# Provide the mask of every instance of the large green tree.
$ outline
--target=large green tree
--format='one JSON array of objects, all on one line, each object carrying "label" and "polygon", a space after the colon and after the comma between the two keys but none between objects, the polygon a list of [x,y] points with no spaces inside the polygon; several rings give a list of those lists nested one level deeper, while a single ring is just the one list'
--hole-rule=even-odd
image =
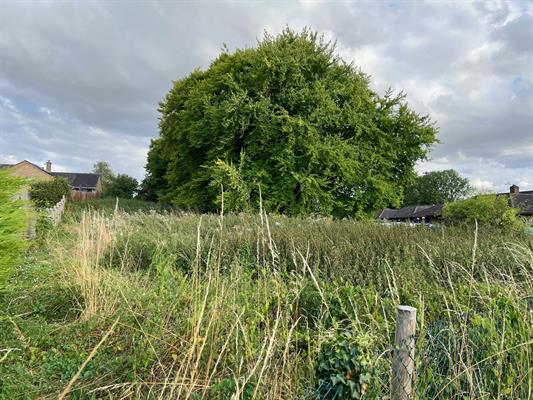
[{"label": "large green tree", "polygon": [[231,52],[224,50],[205,72],[197,70],[177,81],[160,105],[160,137],[152,141],[147,161],[147,176],[143,186],[152,190],[161,198],[178,206],[210,211],[220,207],[222,187],[235,209],[243,208],[244,200],[252,207],[258,207],[260,187],[264,206],[267,210],[293,214],[315,213],[342,216],[363,215],[385,206],[401,204],[402,189],[414,176],[413,168],[416,161],[425,158],[429,149],[436,139],[436,129],[428,117],[419,115],[409,108],[402,93],[394,95],[390,90],[382,97],[369,88],[369,77],[336,55],[334,45],[308,30],[298,33],[286,29],[276,37],[266,35],[256,47]]},{"label": "large green tree", "polygon": [[429,172],[417,177],[411,186],[406,188],[404,200],[404,205],[429,204],[440,204],[455,201],[465,197],[473,191],[468,179],[461,177],[457,171],[450,169],[449,170],[435,171]]},{"label": "large green tree", "polygon": [[131,199],[137,193],[138,187],[138,183],[136,179],[126,174],[119,174],[114,176],[110,183],[109,183],[106,191],[104,194],[105,196]]}]

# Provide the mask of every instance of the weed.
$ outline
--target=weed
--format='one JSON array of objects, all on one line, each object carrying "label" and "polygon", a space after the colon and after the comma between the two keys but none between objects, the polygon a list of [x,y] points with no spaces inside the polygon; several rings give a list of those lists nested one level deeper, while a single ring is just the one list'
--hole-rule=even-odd
[{"label": "weed", "polygon": [[[532,380],[531,295],[533,288],[533,239],[519,234],[508,235],[483,229],[477,233],[462,227],[431,229],[388,228],[370,222],[241,214],[213,215],[173,212],[71,211],[63,227],[49,231],[49,239],[27,254],[25,265],[17,270],[0,301],[2,316],[0,323],[0,398],[56,397],[68,387],[71,398],[296,399],[325,380],[337,389],[371,399],[389,396],[392,340],[396,305],[404,302],[419,309],[416,388],[419,398],[527,398]],[[338,364],[348,389],[330,372]],[[118,321],[113,331],[102,341],[114,321]]]}]

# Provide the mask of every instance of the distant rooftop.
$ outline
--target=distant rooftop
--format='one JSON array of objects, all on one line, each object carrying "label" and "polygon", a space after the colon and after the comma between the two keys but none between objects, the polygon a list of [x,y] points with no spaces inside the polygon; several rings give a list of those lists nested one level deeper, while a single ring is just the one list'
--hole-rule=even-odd
[{"label": "distant rooftop", "polygon": [[519,209],[519,214],[525,216],[533,216],[533,190],[529,190],[521,191],[518,185],[513,185],[509,188],[509,192],[502,193],[498,193],[498,196],[508,196],[510,201],[511,206]]},{"label": "distant rooftop", "polygon": [[99,174],[91,173],[79,173],[57,172],[50,172],[51,175],[55,177],[62,177],[66,178],[69,182],[70,186],[77,188],[96,188],[98,180],[100,176]]},{"label": "distant rooftop", "polygon": [[386,208],[382,210],[378,217],[380,219],[400,219],[423,218],[439,216],[441,213],[443,206],[442,204],[435,204],[433,205],[422,205],[408,206],[398,209],[394,209]]},{"label": "distant rooftop", "polygon": [[[100,175],[95,173],[83,173],[61,172],[52,172],[51,170],[52,164],[49,160],[46,164],[46,168],[43,168],[33,163],[26,160],[21,161],[26,162],[32,165],[46,173],[50,175],[55,177],[57,176],[66,178],[69,182],[69,185],[74,188],[80,188],[95,189],[97,185]],[[12,167],[21,163],[21,162],[14,164],[0,164],[0,168]]]}]

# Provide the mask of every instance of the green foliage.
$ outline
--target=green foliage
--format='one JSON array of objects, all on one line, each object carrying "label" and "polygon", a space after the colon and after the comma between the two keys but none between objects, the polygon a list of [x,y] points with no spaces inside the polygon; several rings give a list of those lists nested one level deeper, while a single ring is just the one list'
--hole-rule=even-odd
[{"label": "green foliage", "polygon": [[[420,380],[426,383],[417,390],[423,398],[433,398],[437,392],[444,398],[453,398],[457,392],[472,393],[471,377],[464,373],[451,382],[448,373],[465,359],[482,360],[489,354],[496,355],[500,354],[504,355],[484,364],[481,377],[476,378],[482,382],[485,391],[492,394],[501,393],[503,398],[519,398],[517,391],[521,385],[516,383],[520,381],[520,368],[516,368],[515,361],[521,358],[528,359],[531,348],[531,338],[528,346],[524,339],[531,329],[527,318],[523,318],[523,307],[527,307],[526,303],[517,302],[515,298],[497,285],[485,286],[480,284],[477,289],[484,302],[482,311],[471,306],[468,313],[459,314],[456,318],[433,321],[426,327],[420,340],[425,350],[423,354],[418,355],[416,362]],[[460,296],[471,291],[471,287],[463,286],[457,289]],[[515,348],[513,355],[506,352],[510,348]]]},{"label": "green foliage", "polygon": [[335,55],[335,46],[307,29],[298,34],[286,28],[278,37],[267,36],[254,48],[222,53],[206,71],[196,71],[176,82],[160,106],[160,137],[152,141],[147,162],[147,175],[143,186],[177,206],[214,212],[220,205],[220,182],[224,177],[230,180],[224,184],[236,209],[244,208],[242,202],[248,199],[252,209],[259,206],[259,186],[264,194],[263,205],[266,210],[290,214],[332,214],[338,217],[361,216],[385,206],[399,205],[403,186],[412,179],[414,162],[424,158],[435,140],[436,130],[428,117],[418,115],[408,107],[403,94],[393,95],[390,91],[381,97],[369,89],[369,77]]},{"label": "green foliage", "polygon": [[214,165],[210,168],[210,173],[212,177],[210,182],[210,186],[217,194],[215,200],[217,207],[222,208],[222,197],[224,201],[224,210],[237,212],[248,210],[250,203],[250,189],[242,177],[243,171],[242,167],[244,163],[244,153],[241,153],[241,161],[238,168],[221,160],[217,160]]},{"label": "green foliage", "polygon": [[38,239],[42,239],[46,234],[46,233],[51,231],[54,227],[53,223],[49,216],[44,210],[41,210],[36,213],[36,222],[35,226]]},{"label": "green foliage", "polygon": [[22,200],[15,200],[15,196],[23,190],[24,180],[12,176],[7,169],[0,169],[0,290],[4,289],[6,280],[11,270],[20,258],[21,253],[28,243],[24,239],[24,234],[28,226],[28,222],[30,215],[29,210],[25,207],[26,203]]},{"label": "green foliage", "polygon": [[[533,237],[481,227],[475,240],[472,226],[442,226],[437,229],[386,227],[374,223],[326,218],[290,218],[278,215],[269,216],[269,229],[258,214],[203,215],[180,212],[114,212],[114,198],[90,202],[96,210],[73,220],[68,214],[80,211],[76,202],[69,205],[65,226],[50,232],[47,244],[28,254],[0,298],[0,398],[15,399],[57,397],[118,316],[119,323],[74,384],[71,398],[132,398],[253,399],[317,399],[334,383],[337,391],[345,380],[343,395],[351,396],[357,386],[367,399],[390,399],[391,352],[397,303],[408,304],[418,308],[415,397],[421,399],[497,398],[516,400],[528,398],[531,369],[531,310]],[[319,378],[319,361],[324,361],[330,374]],[[119,201],[119,205],[135,207],[140,201]],[[329,382],[320,393],[320,378]],[[471,256],[476,242],[476,260]],[[308,391],[318,395],[303,398]]]},{"label": "green foliage", "polygon": [[520,230],[524,230],[524,224],[518,215],[518,210],[509,206],[509,200],[506,196],[488,195],[479,195],[471,198],[446,204],[443,210],[443,216],[446,221],[454,223],[473,223],[476,221],[482,225],[491,226],[504,229]]},{"label": "green foliage", "polygon": [[430,204],[441,204],[458,200],[467,196],[473,190],[470,185],[468,179],[462,177],[453,169],[429,172],[421,176],[416,177],[415,182],[405,189],[404,205]]},{"label": "green foliage", "polygon": [[[95,211],[104,214],[113,214],[117,206],[116,198],[106,197],[102,198],[72,202],[68,202],[65,208],[69,211],[66,217],[78,220],[83,212]],[[124,199],[120,198],[118,202],[118,211],[128,213],[152,213],[156,212],[161,213],[169,213],[175,210],[174,207],[162,202],[155,203],[136,199]]]},{"label": "green foliage", "polygon": [[[234,379],[222,379],[221,381],[216,383],[211,386],[209,399],[216,400],[224,400],[232,398],[232,396],[237,390],[237,386]],[[249,400],[253,399],[253,393],[254,387],[251,382],[248,382],[242,390],[241,397],[240,395],[239,399],[244,400]],[[199,395],[197,399],[202,399]]]},{"label": "green foliage", "polygon": [[141,184],[141,190],[140,194],[148,201],[154,201],[161,200],[168,191],[168,183],[165,177],[168,164],[167,159],[163,159],[163,154],[162,139],[153,139],[150,144],[150,149],[147,155],[146,175]]},{"label": "green foliage", "polygon": [[126,174],[118,174],[108,183],[106,191],[104,192],[104,196],[113,197],[117,197],[127,199],[132,199],[136,193],[138,189],[138,183],[136,179]]},{"label": "green foliage", "polygon": [[56,177],[49,181],[42,181],[32,182],[29,192],[30,198],[35,205],[42,208],[52,207],[60,201],[63,196],[68,196],[70,192],[70,186],[67,179],[63,177]]},{"label": "green foliage", "polygon": [[103,197],[117,197],[127,199],[132,199],[138,191],[139,185],[136,179],[126,174],[115,174],[112,170],[110,164],[106,161],[97,161],[93,167],[93,172],[99,174],[101,177]]},{"label": "green foliage", "polygon": [[101,178],[102,190],[105,194],[108,188],[108,185],[111,183],[115,176],[115,175],[111,168],[109,163],[106,161],[99,161],[93,164],[93,173],[99,174]]},{"label": "green foliage", "polygon": [[362,399],[366,391],[371,380],[372,366],[371,368],[372,353],[371,342],[367,336],[361,335],[357,335],[350,331],[342,330],[339,332],[335,332],[331,338],[322,344],[321,351],[317,362],[316,373],[316,377],[321,384],[325,383],[333,389],[321,398],[325,400],[332,399],[344,400],[345,399]]}]

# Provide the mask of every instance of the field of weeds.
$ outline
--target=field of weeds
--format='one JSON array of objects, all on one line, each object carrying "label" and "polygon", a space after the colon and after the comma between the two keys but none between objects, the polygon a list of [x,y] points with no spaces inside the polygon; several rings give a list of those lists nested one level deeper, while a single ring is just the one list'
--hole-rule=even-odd
[{"label": "field of weeds", "polygon": [[418,309],[416,353],[415,399],[532,399],[533,376],[533,238],[474,228],[427,228],[385,227],[372,222],[258,215],[202,215],[153,210],[141,212],[104,212],[93,207],[90,211],[73,210],[58,229],[49,231],[31,250],[0,296],[0,398],[147,399],[390,399],[390,373],[396,306],[404,303]]}]

